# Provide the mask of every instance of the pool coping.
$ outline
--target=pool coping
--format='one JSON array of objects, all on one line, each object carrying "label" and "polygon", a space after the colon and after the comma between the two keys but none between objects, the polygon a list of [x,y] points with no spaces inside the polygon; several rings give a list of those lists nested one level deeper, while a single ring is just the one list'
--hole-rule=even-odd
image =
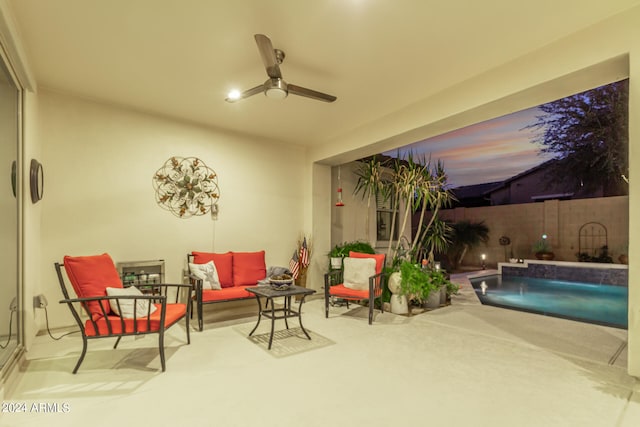
[{"label": "pool coping", "polygon": [[525,259],[520,262],[513,263],[511,262],[502,262],[498,263],[498,272],[502,275],[502,267],[505,266],[517,268],[528,268],[529,264],[553,265],[567,267],[575,267],[601,269],[613,269],[628,270],[628,265],[624,264],[610,263],[596,263],[588,262],[566,261],[550,261],[529,259]]}]

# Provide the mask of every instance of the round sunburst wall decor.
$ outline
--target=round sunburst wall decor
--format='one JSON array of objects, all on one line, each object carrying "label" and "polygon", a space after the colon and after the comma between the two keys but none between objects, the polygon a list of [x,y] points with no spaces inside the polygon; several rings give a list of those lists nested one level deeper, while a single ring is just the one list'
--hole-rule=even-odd
[{"label": "round sunburst wall decor", "polygon": [[183,158],[179,157],[172,157],[156,172],[153,179],[156,201],[160,207],[169,211],[180,218],[186,218],[203,215],[211,211],[212,207],[217,205],[220,195],[217,180],[217,174],[199,159],[194,157]]}]

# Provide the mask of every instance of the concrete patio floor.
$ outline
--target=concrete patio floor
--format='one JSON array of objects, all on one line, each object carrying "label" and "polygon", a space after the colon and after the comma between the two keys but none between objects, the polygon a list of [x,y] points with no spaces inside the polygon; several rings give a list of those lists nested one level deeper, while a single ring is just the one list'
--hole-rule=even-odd
[{"label": "concrete patio floor", "polygon": [[[173,327],[166,340],[167,372],[161,373],[155,337],[123,339],[117,350],[112,350],[112,340],[91,341],[85,361],[76,375],[70,374],[81,349],[81,339],[73,334],[55,342],[47,335],[39,335],[5,402],[26,404],[27,413],[2,413],[0,426],[152,425],[229,426],[384,426],[395,425],[476,426],[640,426],[640,389],[637,379],[626,374],[626,330],[606,327],[480,305],[464,275],[454,277],[464,285],[450,306],[410,317],[377,312],[372,326],[367,324],[365,307],[331,307],[329,319],[324,318],[324,300],[315,297],[303,305],[303,326],[326,340],[321,347],[279,358],[247,339],[245,331],[255,324],[256,303],[232,306],[216,305],[207,307],[204,332],[192,331],[192,345],[185,345],[183,326]],[[34,412],[33,403],[66,410]]]}]

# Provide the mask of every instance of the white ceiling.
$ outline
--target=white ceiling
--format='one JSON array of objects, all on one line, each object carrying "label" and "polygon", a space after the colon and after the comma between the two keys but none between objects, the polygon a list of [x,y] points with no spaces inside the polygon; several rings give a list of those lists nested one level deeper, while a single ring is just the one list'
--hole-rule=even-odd
[{"label": "white ceiling", "polygon": [[[640,0],[393,0],[8,0],[38,86],[132,108],[276,140],[311,146],[322,144],[479,73],[495,67],[638,4]],[[223,100],[230,88],[248,89],[264,82],[267,77],[253,37],[256,32],[266,34],[287,56],[280,68],[287,82],[335,95],[339,99],[331,104],[291,95],[281,101],[269,99],[260,94],[233,104]]]}]

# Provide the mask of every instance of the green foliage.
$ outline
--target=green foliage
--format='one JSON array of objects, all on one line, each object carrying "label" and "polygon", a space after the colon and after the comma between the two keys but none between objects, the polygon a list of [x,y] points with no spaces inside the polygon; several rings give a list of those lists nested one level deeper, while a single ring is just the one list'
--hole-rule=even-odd
[{"label": "green foliage", "polygon": [[388,189],[384,184],[384,167],[386,167],[386,163],[379,160],[376,155],[359,162],[356,171],[354,172],[358,178],[354,191],[355,195],[362,193],[363,200],[380,195],[386,200],[389,194]]},{"label": "green foliage", "polygon": [[452,267],[457,268],[461,263],[466,253],[474,247],[482,243],[486,244],[489,239],[489,229],[483,221],[477,222],[472,222],[468,220],[464,220],[450,224],[451,228],[451,243],[447,252],[447,256]]},{"label": "green foliage", "polygon": [[386,163],[381,161],[375,155],[370,158],[359,162],[355,173],[358,178],[354,191],[355,195],[362,193],[362,197],[367,200],[367,209],[365,212],[365,220],[364,224],[367,237],[369,240],[369,210],[372,199],[379,197],[386,201],[390,196],[390,187],[386,185],[385,171]]},{"label": "green foliage", "polygon": [[[446,188],[448,178],[442,161],[432,162],[430,158],[415,156],[411,151],[404,155],[399,152],[391,167],[391,175],[389,181],[394,198],[392,206],[399,206],[402,200],[406,208],[403,215],[398,235],[402,236],[409,223],[410,213],[420,211],[420,215],[417,229],[419,230],[413,240],[408,242],[407,248],[402,248],[402,240],[400,238],[394,247],[390,241],[387,257],[389,259],[401,258],[399,254],[401,250],[405,249],[408,259],[412,259],[417,256],[425,233],[427,233],[438,216],[439,209],[450,206],[453,196]],[[431,211],[430,220],[423,226],[427,210]],[[394,211],[391,234],[394,235],[395,219],[396,212]]]},{"label": "green foliage", "polygon": [[447,280],[446,285],[446,289],[447,295],[454,295],[458,294],[460,287],[460,286],[454,283],[449,280]]},{"label": "green foliage", "polygon": [[[422,238],[418,244],[417,251],[419,258],[427,258],[430,262],[434,262],[434,256],[436,253],[443,254],[447,252],[447,250],[452,242],[453,232],[453,228],[446,222],[436,217],[432,222],[430,227],[426,224],[422,226]],[[424,256],[419,255],[424,253]]]},{"label": "green foliage", "polygon": [[629,144],[628,126],[629,80],[623,80],[542,105],[538,107],[544,114],[537,117],[537,122],[528,127],[539,131],[531,141],[543,145],[542,153],[554,153],[557,160],[550,164],[551,172],[547,177],[548,183],[564,183],[567,191],[604,189],[605,196],[627,194],[628,190],[624,177],[629,177],[628,152]]},{"label": "green foliage", "polygon": [[408,261],[403,261],[400,267],[401,279],[400,294],[420,302],[428,299],[430,292],[435,289],[431,284],[428,274],[422,270],[420,266]]},{"label": "green foliage", "polygon": [[609,246],[605,245],[600,248],[597,256],[592,256],[587,253],[582,252],[577,254],[578,261],[581,262],[607,263],[613,263],[613,259],[608,253],[608,247]]},{"label": "green foliage", "polygon": [[537,241],[533,245],[532,249],[534,254],[541,253],[551,253],[552,251],[549,242],[545,239],[541,239]]},{"label": "green foliage", "polygon": [[345,242],[341,245],[337,245],[329,252],[328,257],[348,257],[350,251],[371,254],[375,254],[375,250],[370,243],[361,241],[353,241],[351,242]]},{"label": "green foliage", "polygon": [[460,287],[452,282],[447,278],[445,271],[432,269],[429,268],[425,269],[418,265],[408,261],[404,261],[400,266],[401,279],[400,294],[412,299],[420,303],[428,299],[431,292],[438,292],[441,288],[445,287],[449,295],[457,293]]}]

